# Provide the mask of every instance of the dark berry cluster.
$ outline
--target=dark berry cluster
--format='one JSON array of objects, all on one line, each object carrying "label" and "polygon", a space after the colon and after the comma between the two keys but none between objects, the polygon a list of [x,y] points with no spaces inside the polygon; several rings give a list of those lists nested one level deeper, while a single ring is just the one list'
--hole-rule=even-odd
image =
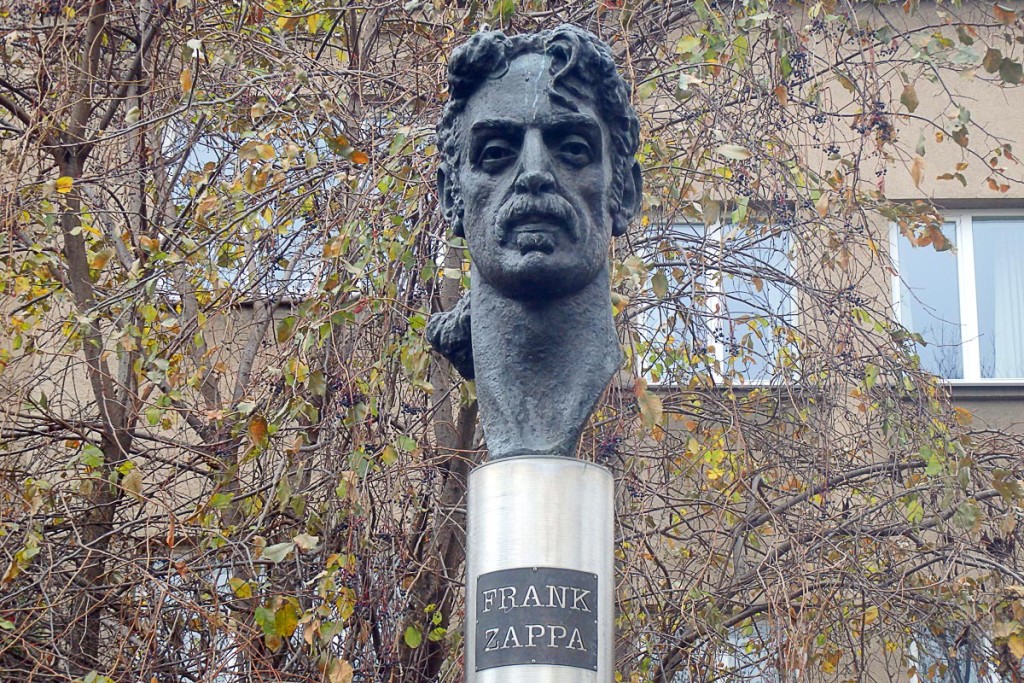
[{"label": "dark berry cluster", "polygon": [[401,405],[401,413],[408,415],[415,415],[422,414],[426,409],[422,407],[412,405],[408,403],[403,402]]},{"label": "dark berry cluster", "polygon": [[598,445],[597,450],[596,457],[601,460],[609,460],[615,457],[619,454],[619,448],[623,440],[623,436],[612,436],[602,440]]},{"label": "dark berry cluster", "polygon": [[793,52],[788,55],[791,68],[791,72],[787,80],[791,81],[798,84],[806,81],[809,77],[809,68],[810,60],[807,52],[801,49]]}]

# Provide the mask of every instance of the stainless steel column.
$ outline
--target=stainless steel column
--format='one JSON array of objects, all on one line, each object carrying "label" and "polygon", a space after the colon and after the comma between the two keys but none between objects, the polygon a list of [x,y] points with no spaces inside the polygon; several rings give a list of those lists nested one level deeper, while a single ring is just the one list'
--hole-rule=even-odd
[{"label": "stainless steel column", "polygon": [[601,466],[569,458],[526,456],[500,459],[474,469],[468,481],[466,625],[466,683],[612,683],[614,661],[613,479],[609,471]]}]

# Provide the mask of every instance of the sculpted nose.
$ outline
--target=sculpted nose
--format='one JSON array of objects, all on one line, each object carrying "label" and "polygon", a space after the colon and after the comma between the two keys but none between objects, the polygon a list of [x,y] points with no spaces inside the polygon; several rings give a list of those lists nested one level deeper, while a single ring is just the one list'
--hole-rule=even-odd
[{"label": "sculpted nose", "polygon": [[541,137],[537,131],[530,131],[524,141],[520,159],[520,169],[515,181],[515,190],[520,193],[527,194],[540,194],[554,190],[555,181],[550,169],[550,161],[547,150]]}]

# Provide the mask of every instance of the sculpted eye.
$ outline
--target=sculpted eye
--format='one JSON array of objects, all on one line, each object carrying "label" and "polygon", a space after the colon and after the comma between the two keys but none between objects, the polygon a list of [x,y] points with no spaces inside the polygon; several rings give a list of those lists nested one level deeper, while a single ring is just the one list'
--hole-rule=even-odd
[{"label": "sculpted eye", "polygon": [[582,137],[575,135],[570,135],[563,140],[558,148],[558,152],[562,159],[571,164],[578,166],[583,166],[591,163],[594,159],[594,155],[590,144]]},{"label": "sculpted eye", "polygon": [[478,163],[487,171],[495,171],[499,170],[513,161],[516,155],[517,151],[508,141],[497,139],[485,143],[479,154]]}]

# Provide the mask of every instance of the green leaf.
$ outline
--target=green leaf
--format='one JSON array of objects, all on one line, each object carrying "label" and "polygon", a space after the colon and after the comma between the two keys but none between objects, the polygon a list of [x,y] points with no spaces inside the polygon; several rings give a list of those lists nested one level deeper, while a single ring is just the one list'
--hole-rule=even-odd
[{"label": "green leaf", "polygon": [[961,528],[970,529],[974,527],[978,521],[980,516],[980,511],[978,505],[972,501],[965,501],[957,510],[952,519],[953,524]]},{"label": "green leaf", "polygon": [[326,396],[327,385],[323,371],[316,370],[310,374],[307,382],[307,386],[311,393],[316,396]]},{"label": "green leaf", "polygon": [[865,386],[869,389],[876,385],[879,374],[879,367],[869,363],[865,367]]},{"label": "green leaf", "polygon": [[404,635],[404,641],[408,647],[416,649],[422,642],[422,632],[416,627],[411,625],[406,628]]},{"label": "green leaf", "polygon": [[85,444],[79,458],[80,462],[88,467],[97,468],[103,465],[104,461],[104,456],[102,451],[96,446],[92,444]]},{"label": "green leaf", "polygon": [[284,560],[291,552],[296,544],[292,541],[288,541],[269,546],[263,550],[262,557],[274,563],[278,563]]},{"label": "green leaf", "polygon": [[674,49],[676,54],[681,55],[692,53],[700,46],[701,42],[698,37],[692,35],[682,36],[676,43]]},{"label": "green leaf", "polygon": [[496,1],[492,9],[492,17],[501,20],[507,20],[515,13],[515,0],[496,0]]},{"label": "green leaf", "polygon": [[651,281],[652,289],[657,297],[663,299],[668,295],[668,283],[666,274],[661,270],[659,270],[652,276]]},{"label": "green leaf", "polygon": [[297,319],[293,316],[287,316],[279,322],[277,329],[276,337],[278,342],[282,343],[291,338],[294,334],[297,322]]},{"label": "green leaf", "polygon": [[275,612],[264,606],[256,607],[254,614],[255,621],[261,628],[265,635],[276,635]]},{"label": "green leaf", "polygon": [[999,69],[1000,78],[1006,83],[1015,85],[1020,84],[1024,75],[1024,67],[1019,63],[1007,57],[1002,60]]},{"label": "green leaf", "polygon": [[224,507],[229,504],[234,497],[234,493],[216,493],[211,496],[207,506],[213,509],[219,509]]},{"label": "green leaf", "polygon": [[906,511],[905,513],[908,521],[915,524],[921,521],[924,515],[924,509],[922,504],[919,500],[915,498],[906,505]]},{"label": "green leaf", "polygon": [[155,406],[151,406],[145,410],[145,416],[149,426],[155,426],[161,423],[164,414],[164,410]]}]

